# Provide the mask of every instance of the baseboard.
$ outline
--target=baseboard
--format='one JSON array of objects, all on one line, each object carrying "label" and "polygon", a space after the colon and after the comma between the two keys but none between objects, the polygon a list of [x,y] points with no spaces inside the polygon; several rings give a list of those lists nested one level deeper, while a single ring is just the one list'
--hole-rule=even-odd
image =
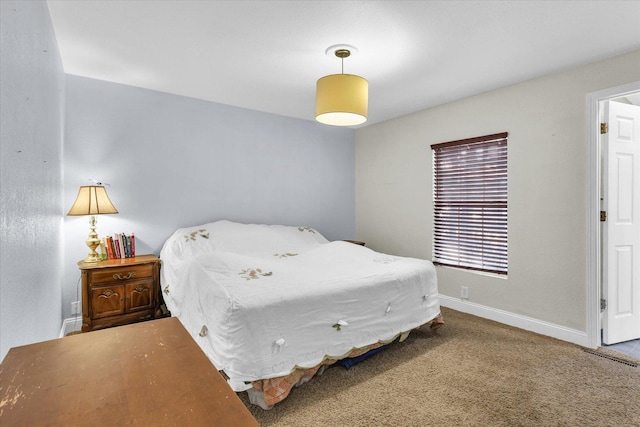
[{"label": "baseboard", "polygon": [[[586,332],[576,330],[525,316],[463,300],[444,295],[439,295],[440,302],[442,306],[473,315],[495,321],[515,327],[579,345],[585,347],[589,347]],[[80,316],[73,318],[64,319],[59,337],[65,337],[68,333],[81,330],[82,324],[82,320]]]},{"label": "baseboard", "polygon": [[453,309],[461,312],[470,314],[536,333],[572,343],[585,347],[589,347],[587,333],[562,326],[498,309],[443,295],[439,295],[441,306]]},{"label": "baseboard", "polygon": [[62,326],[60,334],[60,338],[64,337],[71,332],[80,331],[82,326],[82,317],[75,317],[73,318],[68,318],[64,320]]}]

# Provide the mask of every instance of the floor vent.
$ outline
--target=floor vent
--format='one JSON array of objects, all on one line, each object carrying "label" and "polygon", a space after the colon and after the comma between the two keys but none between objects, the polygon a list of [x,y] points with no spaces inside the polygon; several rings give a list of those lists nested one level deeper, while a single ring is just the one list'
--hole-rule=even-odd
[{"label": "floor vent", "polygon": [[587,349],[583,350],[588,353],[620,363],[629,366],[636,368],[639,366],[638,363],[620,358],[607,354],[602,353],[595,350]]}]

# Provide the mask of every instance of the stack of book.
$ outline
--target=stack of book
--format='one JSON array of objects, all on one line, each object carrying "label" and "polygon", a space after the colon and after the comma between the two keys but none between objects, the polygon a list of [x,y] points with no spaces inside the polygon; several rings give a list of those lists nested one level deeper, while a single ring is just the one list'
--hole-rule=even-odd
[{"label": "stack of book", "polygon": [[103,239],[102,258],[105,259],[113,259],[130,258],[135,257],[135,236],[133,233],[129,234],[121,233],[116,233],[112,236],[108,236]]}]

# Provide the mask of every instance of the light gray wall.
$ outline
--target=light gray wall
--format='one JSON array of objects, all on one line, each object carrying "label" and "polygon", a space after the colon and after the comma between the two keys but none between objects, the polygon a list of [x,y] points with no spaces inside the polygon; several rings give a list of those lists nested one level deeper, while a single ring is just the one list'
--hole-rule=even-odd
[{"label": "light gray wall", "polygon": [[586,256],[588,176],[587,117],[586,99],[588,93],[640,80],[640,50],[628,54],[469,98],[361,129],[356,131],[356,210],[357,238],[379,251],[430,259],[432,255],[432,171],[431,144],[508,131],[509,238],[509,273],[507,279],[456,269],[438,267],[439,290],[444,295],[459,299],[461,286],[469,287],[469,302],[546,322],[579,331],[586,331]]},{"label": "light gray wall", "polygon": [[[70,209],[80,185],[87,185],[89,177],[111,184],[106,190],[120,214],[98,216],[97,232],[103,237],[118,232],[134,232],[137,239],[136,253],[159,253],[163,243],[177,228],[223,219],[246,222],[313,226],[330,239],[354,238],[355,234],[355,132],[351,129],[339,128],[133,87],[74,76],[67,76],[65,151],[65,180],[64,207]],[[65,279],[63,293],[63,314],[70,315],[70,301],[79,300],[77,261],[86,257],[87,249],[84,243],[88,233],[88,217],[65,217]]]},{"label": "light gray wall", "polygon": [[61,292],[62,270],[61,253],[62,199],[62,122],[64,103],[64,74],[46,3],[42,1],[4,1],[0,2],[0,284],[0,360],[13,347],[56,337],[59,333],[61,324]]}]

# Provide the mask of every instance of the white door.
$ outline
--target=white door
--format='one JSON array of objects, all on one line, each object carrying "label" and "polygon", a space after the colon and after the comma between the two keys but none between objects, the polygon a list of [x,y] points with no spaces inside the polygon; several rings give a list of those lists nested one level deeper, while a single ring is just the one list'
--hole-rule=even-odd
[{"label": "white door", "polygon": [[603,225],[603,297],[607,300],[603,318],[603,341],[606,345],[640,338],[640,107],[611,101],[605,105],[605,118],[608,124],[608,132],[602,137],[603,155],[603,202],[607,217]]}]

